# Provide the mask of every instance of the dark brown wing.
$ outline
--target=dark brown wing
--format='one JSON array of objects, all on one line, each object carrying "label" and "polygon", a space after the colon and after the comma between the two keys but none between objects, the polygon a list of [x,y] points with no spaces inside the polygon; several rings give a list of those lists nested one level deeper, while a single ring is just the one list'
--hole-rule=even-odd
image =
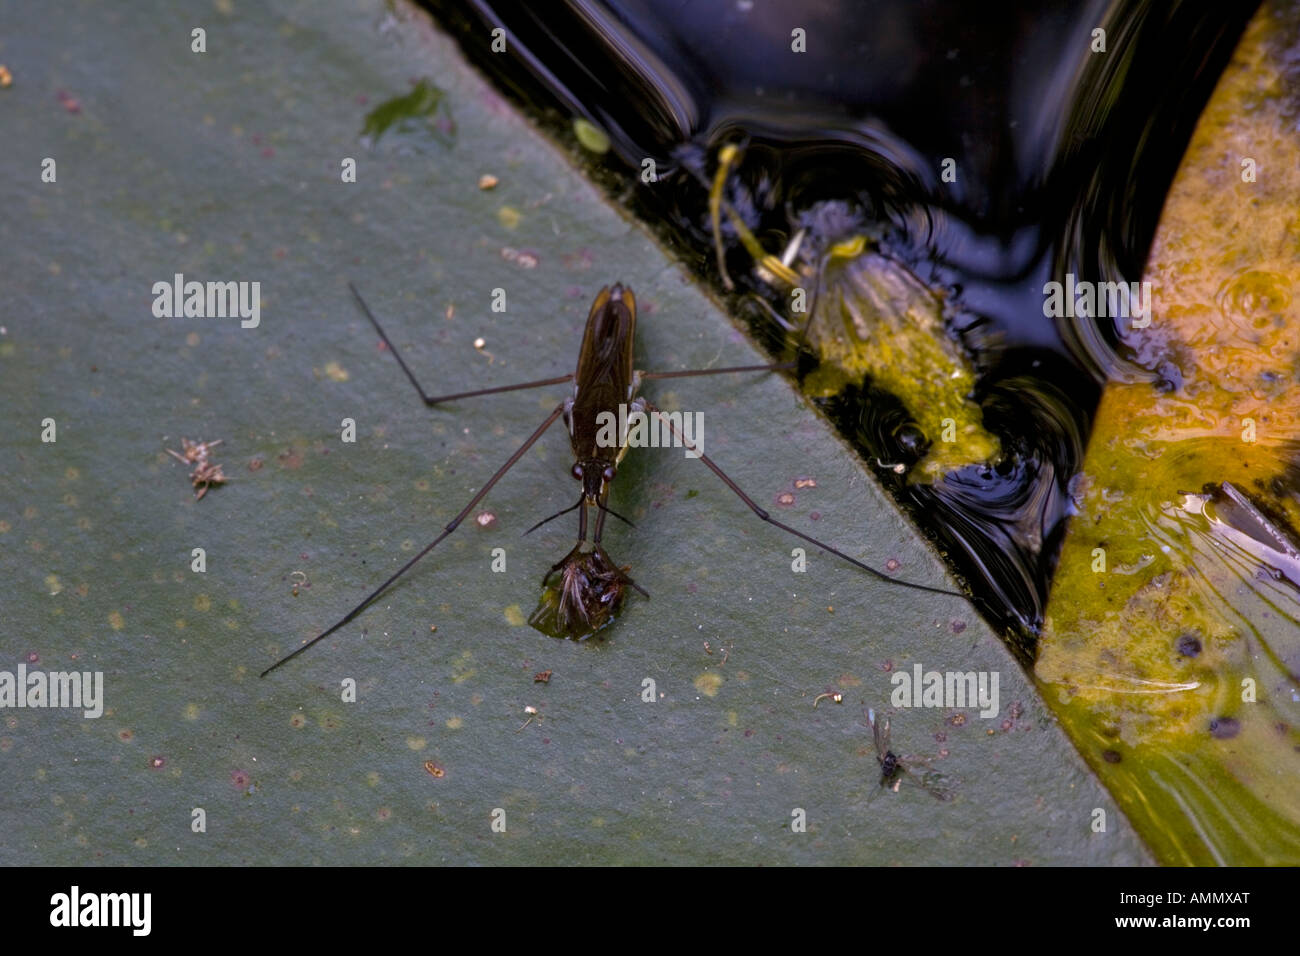
[{"label": "dark brown wing", "polygon": [[597,416],[603,411],[617,415],[619,405],[630,401],[633,375],[633,354],[636,314],[635,298],[631,290],[616,284],[602,289],[594,301],[586,324],[576,374],[573,405],[569,423],[575,459],[580,462],[598,459],[611,461],[616,457],[618,448],[597,448]]}]

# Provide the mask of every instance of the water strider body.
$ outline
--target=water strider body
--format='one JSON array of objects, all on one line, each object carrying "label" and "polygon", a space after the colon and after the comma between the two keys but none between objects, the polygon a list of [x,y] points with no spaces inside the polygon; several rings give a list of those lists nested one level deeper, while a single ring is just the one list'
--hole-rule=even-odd
[{"label": "water strider body", "polygon": [[[444,528],[440,534],[331,627],[263,671],[263,677],[355,619],[409,569],[455,531],[472,510],[558,419],[564,418],[574,459],[570,474],[582,484],[578,502],[531,527],[529,532],[550,520],[574,510],[579,510],[578,540],[568,554],[548,570],[542,585],[560,571],[560,586],[544,597],[533,617],[557,633],[575,637],[587,635],[609,623],[630,586],[645,594],[609,557],[600,543],[607,514],[616,514],[607,507],[610,488],[629,446],[626,426],[612,433],[600,423],[610,415],[625,423],[628,416],[618,416],[619,405],[655,417],[762,520],[839,557],[883,581],[933,593],[962,597],[954,592],[895,579],[770,516],[697,447],[682,435],[681,427],[638,393],[643,380],[779,369],[789,365],[757,365],[669,372],[638,372],[633,368],[636,304],[632,291],[619,283],[602,289],[593,302],[585,327],[576,372],[542,380],[440,396],[428,396],[353,285],[352,290],[362,309],[427,406],[483,395],[572,382],[572,392],[549,415]],[[589,508],[596,511],[591,540],[587,540]]]}]

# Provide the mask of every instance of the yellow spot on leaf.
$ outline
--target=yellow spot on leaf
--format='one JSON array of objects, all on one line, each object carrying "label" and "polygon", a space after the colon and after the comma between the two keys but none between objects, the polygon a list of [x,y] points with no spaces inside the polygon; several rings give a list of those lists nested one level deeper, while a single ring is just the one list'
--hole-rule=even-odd
[{"label": "yellow spot on leaf", "polygon": [[723,677],[719,674],[711,671],[700,674],[693,683],[696,690],[700,693],[708,697],[715,697],[724,682]]},{"label": "yellow spot on leaf", "polygon": [[518,210],[509,206],[502,206],[497,213],[497,217],[500,224],[507,230],[513,230],[517,228],[520,222],[522,217]]}]

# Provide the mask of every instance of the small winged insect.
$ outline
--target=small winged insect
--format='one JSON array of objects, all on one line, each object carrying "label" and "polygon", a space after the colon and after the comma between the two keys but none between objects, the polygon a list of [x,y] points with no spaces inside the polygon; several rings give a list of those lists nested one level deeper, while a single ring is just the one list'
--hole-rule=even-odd
[{"label": "small winged insect", "polygon": [[[943,775],[930,770],[923,774],[916,773],[905,766],[903,759],[892,751],[890,737],[890,721],[886,718],[878,721],[873,709],[869,709],[866,716],[872,730],[876,757],[881,769],[880,786],[897,793],[905,778],[920,787],[936,799],[946,801],[952,798],[952,791],[943,784]],[[908,763],[925,763],[918,758],[908,757]]]},{"label": "small winged insect", "polygon": [[[451,534],[504,476],[559,418],[565,419],[574,461],[569,474],[582,485],[578,502],[535,524],[529,531],[572,511],[578,510],[578,536],[574,547],[543,577],[543,587],[559,571],[559,586],[547,589],[533,618],[550,633],[574,637],[587,635],[609,624],[631,587],[649,597],[606,553],[601,543],[605,520],[610,514],[627,521],[607,506],[607,501],[620,464],[630,447],[626,430],[611,440],[601,421],[626,418],[622,407],[653,417],[724,483],[758,518],[844,560],[884,582],[961,598],[956,592],[895,579],[769,515],[714,462],[683,435],[681,427],[638,392],[644,380],[748,372],[764,372],[791,367],[791,363],[742,366],[697,370],[642,372],[632,368],[637,305],[632,291],[619,283],[602,289],[594,300],[585,326],[576,371],[554,378],[431,397],[420,384],[355,287],[350,286],[359,305],[425,404],[431,407],[466,398],[572,382],[572,390],[430,543],[393,573],[340,620],[263,671],[263,677],[355,619],[406,572]],[[588,542],[590,509],[596,513]]]}]

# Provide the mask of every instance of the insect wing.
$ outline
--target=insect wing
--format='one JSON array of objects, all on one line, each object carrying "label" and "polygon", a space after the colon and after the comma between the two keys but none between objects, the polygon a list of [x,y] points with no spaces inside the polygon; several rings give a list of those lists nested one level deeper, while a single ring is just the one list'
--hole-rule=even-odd
[{"label": "insect wing", "polygon": [[603,411],[617,414],[619,404],[630,402],[633,379],[633,355],[636,314],[635,298],[630,290],[617,285],[602,290],[594,302],[587,321],[577,367],[572,405],[568,417],[575,460],[582,462],[594,460],[613,460],[617,450],[598,447],[598,417]]},{"label": "insect wing", "polygon": [[941,773],[937,771],[931,771],[920,772],[909,769],[900,762],[897,766],[900,772],[899,781],[907,781],[909,786],[918,787],[936,799],[942,802],[952,801],[955,791],[948,779]]},{"label": "insect wing", "polygon": [[880,723],[875,719],[874,709],[869,709],[868,714],[868,721],[872,728],[874,744],[879,759],[883,761],[890,750],[890,724],[887,718]]}]

